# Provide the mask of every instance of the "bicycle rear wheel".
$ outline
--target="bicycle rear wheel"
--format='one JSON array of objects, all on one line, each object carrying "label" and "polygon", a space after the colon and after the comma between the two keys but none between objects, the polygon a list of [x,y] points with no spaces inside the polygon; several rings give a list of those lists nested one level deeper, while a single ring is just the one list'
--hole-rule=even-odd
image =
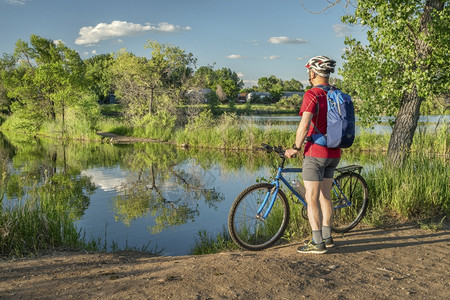
[{"label": "bicycle rear wheel", "polygon": [[[289,221],[289,217],[290,213],[288,201],[284,193],[278,189],[273,207],[265,220],[263,217],[266,212],[274,195],[273,189],[274,185],[267,183],[260,183],[251,186],[240,193],[233,203],[229,213],[228,222],[228,227],[230,235],[234,242],[242,249],[255,250],[262,250],[272,245],[280,239],[284,232]],[[268,194],[269,197],[267,202],[260,214],[257,213]]]},{"label": "bicycle rear wheel", "polygon": [[349,173],[344,173],[335,178],[335,183],[333,183],[331,194],[331,199],[334,206],[332,227],[333,231],[342,233],[347,232],[355,227],[361,220],[365,214],[368,206],[369,197],[367,184],[362,176],[356,173],[348,172]]}]

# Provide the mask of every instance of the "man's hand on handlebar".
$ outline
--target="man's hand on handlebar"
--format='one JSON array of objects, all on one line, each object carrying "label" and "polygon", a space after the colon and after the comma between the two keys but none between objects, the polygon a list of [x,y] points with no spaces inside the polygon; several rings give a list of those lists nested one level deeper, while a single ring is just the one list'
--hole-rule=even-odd
[{"label": "man's hand on handlebar", "polygon": [[284,154],[287,158],[291,158],[295,157],[295,156],[299,151],[292,148],[288,149],[287,149]]}]

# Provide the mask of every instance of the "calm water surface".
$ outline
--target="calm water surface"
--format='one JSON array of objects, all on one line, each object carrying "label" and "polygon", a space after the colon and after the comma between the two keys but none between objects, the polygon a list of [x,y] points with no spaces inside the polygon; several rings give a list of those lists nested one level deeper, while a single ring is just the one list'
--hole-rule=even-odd
[{"label": "calm water surface", "polygon": [[[243,116],[242,119],[249,122],[254,123],[263,128],[269,127],[283,129],[296,130],[297,127],[301,118],[301,117],[293,115],[286,116],[274,115],[265,115],[263,116]],[[421,130],[434,131],[438,127],[445,123],[450,124],[450,115],[439,115],[437,116],[419,116],[418,129]],[[368,128],[361,128],[358,124],[358,117],[356,117],[356,131],[357,133],[363,130],[368,132],[379,133],[392,133],[392,127],[388,123],[391,118],[386,117],[382,117],[381,120],[382,124],[373,125],[372,127]]]}]

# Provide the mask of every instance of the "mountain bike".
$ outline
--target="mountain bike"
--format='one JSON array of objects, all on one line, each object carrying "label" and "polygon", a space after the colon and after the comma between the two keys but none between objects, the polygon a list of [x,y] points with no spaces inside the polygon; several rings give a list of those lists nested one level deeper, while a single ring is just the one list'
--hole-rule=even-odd
[{"label": "mountain bike", "polygon": [[[273,181],[254,184],[243,190],[234,201],[230,209],[228,220],[228,228],[231,238],[240,248],[250,250],[262,250],[276,243],[282,236],[289,222],[290,210],[288,199],[282,188],[282,183],[291,191],[294,202],[298,204],[303,204],[302,215],[307,220],[307,204],[304,198],[282,174],[287,173],[302,173],[302,168],[284,168],[286,158],[284,154],[285,150],[281,146],[275,147],[263,143],[261,148],[256,148],[269,153],[276,152],[280,158],[276,176]],[[333,214],[332,231],[342,233],[347,232],[355,227],[365,215],[369,200],[367,183],[360,174],[363,166],[355,165],[336,168],[337,175],[333,180],[331,199],[334,209]]]}]

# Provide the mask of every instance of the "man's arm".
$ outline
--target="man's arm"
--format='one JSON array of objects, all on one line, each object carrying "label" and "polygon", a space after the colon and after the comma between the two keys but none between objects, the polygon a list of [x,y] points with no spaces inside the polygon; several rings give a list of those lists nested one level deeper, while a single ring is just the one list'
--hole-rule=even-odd
[{"label": "man's arm", "polygon": [[[302,147],[305,139],[309,130],[313,114],[307,111],[303,112],[302,117],[299,123],[299,125],[296,132],[296,138],[294,146],[299,149]],[[286,150],[285,155],[286,157],[290,158],[292,157],[300,151],[292,148]]]}]

